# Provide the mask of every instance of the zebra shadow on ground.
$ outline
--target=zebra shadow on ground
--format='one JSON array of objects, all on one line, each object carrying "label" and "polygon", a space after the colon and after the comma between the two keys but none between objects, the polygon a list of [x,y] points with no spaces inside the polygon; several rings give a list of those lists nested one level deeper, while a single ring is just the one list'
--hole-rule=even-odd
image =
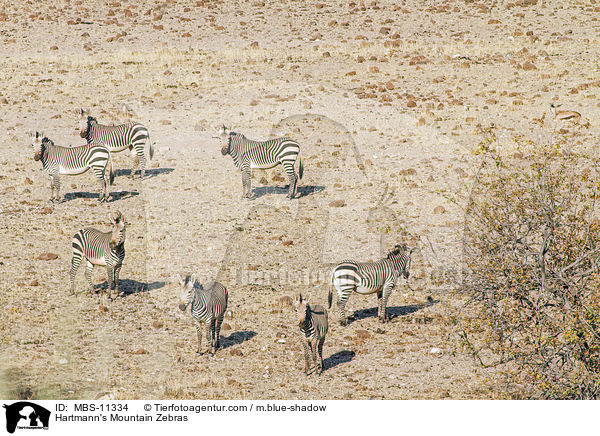
[{"label": "zebra shadow on ground", "polygon": [[[387,312],[388,322],[392,322],[395,318],[407,315],[418,311],[437,303],[438,301],[430,300],[426,303],[422,304],[416,304],[404,306],[397,306],[387,307]],[[378,317],[378,309],[376,306],[375,308],[371,308],[359,310],[348,316],[348,321],[349,323],[369,317]]]},{"label": "zebra shadow on ground", "polygon": [[[286,187],[270,186],[256,187],[252,189],[257,199],[265,195],[273,194],[288,195],[289,185],[284,186]],[[318,186],[310,185],[308,186],[298,186],[297,188],[296,199],[301,198],[322,191],[326,188],[323,186]]]},{"label": "zebra shadow on ground", "polygon": [[[100,194],[99,193],[83,192],[73,192],[69,193],[66,193],[62,202],[65,202],[73,200],[77,198],[99,198]],[[117,191],[109,193],[109,202],[117,201],[123,199],[130,198],[139,195],[139,193],[135,191]]]},{"label": "zebra shadow on ground", "polygon": [[249,340],[255,337],[257,333],[253,331],[238,331],[234,332],[227,337],[223,337],[221,340],[221,348],[224,349],[228,348],[232,346],[240,344]]},{"label": "zebra shadow on ground", "polygon": [[[122,295],[122,297],[126,297],[129,295],[150,291],[161,288],[165,286],[166,282],[162,281],[156,281],[148,283],[138,281],[130,279],[119,279],[119,291]],[[106,291],[108,290],[108,282],[104,282],[94,286],[94,292]]]},{"label": "zebra shadow on ground", "polygon": [[[153,168],[151,169],[146,169],[146,173],[144,179],[152,178],[162,174],[169,174],[175,170],[172,168]],[[115,177],[130,176],[132,173],[132,169],[116,169],[115,172]],[[140,170],[134,170],[134,177],[139,177],[140,173]]]},{"label": "zebra shadow on ground", "polygon": [[338,365],[349,362],[355,357],[355,352],[348,350],[342,350],[328,357],[323,360],[323,371],[333,368]]}]

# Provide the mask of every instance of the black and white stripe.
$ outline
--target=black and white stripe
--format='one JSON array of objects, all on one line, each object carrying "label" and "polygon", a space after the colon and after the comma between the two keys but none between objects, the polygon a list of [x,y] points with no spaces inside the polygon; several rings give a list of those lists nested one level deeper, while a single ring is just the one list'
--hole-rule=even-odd
[{"label": "black and white stripe", "polygon": [[76,147],[65,147],[57,146],[49,139],[38,132],[32,135],[32,145],[34,149],[34,160],[41,161],[44,169],[51,177],[51,194],[50,201],[58,203],[62,199],[59,194],[60,188],[60,175],[78,175],[84,173],[91,168],[102,187],[102,191],[99,197],[99,201],[107,201],[109,197],[108,188],[114,182],[114,174],[108,149],[100,144],[93,143]]},{"label": "black and white stripe", "polygon": [[87,263],[85,273],[89,286],[89,290],[93,289],[91,277],[94,265],[106,266],[107,270],[107,280],[111,297],[113,289],[118,296],[119,292],[118,287],[119,274],[125,255],[125,220],[121,212],[118,211],[110,216],[112,227],[111,231],[107,232],[103,232],[92,228],[86,228],[79,231],[75,234],[72,240],[73,255],[72,257],[70,274],[71,284],[71,293],[75,294],[74,282],[76,273],[83,258]]},{"label": "black and white stripe", "polygon": [[132,178],[135,171],[136,161],[139,159],[141,167],[140,176],[144,178],[146,167],[146,155],[148,155],[150,160],[153,158],[154,150],[153,145],[150,140],[149,133],[146,127],[141,124],[133,122],[115,126],[108,126],[99,124],[95,118],[88,115],[87,110],[81,109],[80,114],[80,136],[86,139],[88,143],[99,143],[104,145],[108,148],[110,152],[119,152],[128,148],[134,155],[134,162],[131,173]]},{"label": "black and white stripe", "polygon": [[201,353],[202,330],[201,322],[205,323],[206,335],[210,352],[214,354],[219,347],[220,341],[220,331],[226,309],[228,302],[228,293],[226,288],[221,284],[217,282],[211,282],[204,287],[200,284],[196,282],[196,277],[194,273],[185,277],[178,276],[181,287],[180,300],[179,308],[184,311],[189,307],[194,321],[197,334],[198,344],[197,353]]},{"label": "black and white stripe", "polygon": [[396,245],[393,251],[388,254],[386,258],[373,262],[363,263],[350,260],[343,261],[334,267],[331,276],[328,303],[331,309],[333,289],[337,292],[337,303],[340,313],[340,323],[346,326],[345,305],[352,291],[365,295],[377,292],[379,305],[378,310],[379,319],[383,322],[387,321],[386,312],[387,301],[400,275],[408,280],[412,249],[409,251],[406,245]]},{"label": "black and white stripe", "polygon": [[323,346],[328,329],[328,317],[327,312],[321,305],[310,305],[303,300],[302,295],[300,295],[295,298],[294,304],[298,318],[298,324],[303,339],[304,357],[305,363],[304,370],[307,375],[313,372],[311,362],[319,375],[323,370]]},{"label": "black and white stripe", "polygon": [[[292,199],[296,196],[298,179],[303,179],[303,166],[299,156],[300,148],[298,142],[288,138],[277,138],[264,141],[255,141],[248,139],[243,135],[229,130],[223,125],[219,137],[222,142],[221,154],[231,156],[236,167],[242,171],[243,197],[252,199],[256,198],[251,189],[250,170],[254,168],[261,169],[269,169],[281,164],[288,176],[289,182],[288,198]],[[299,163],[298,175],[296,175],[294,166],[297,159]]]}]

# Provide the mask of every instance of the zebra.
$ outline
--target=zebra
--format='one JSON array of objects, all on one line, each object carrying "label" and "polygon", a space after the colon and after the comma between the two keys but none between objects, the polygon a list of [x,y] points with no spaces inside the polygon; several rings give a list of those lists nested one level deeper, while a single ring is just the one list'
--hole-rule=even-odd
[{"label": "zebra", "polygon": [[94,265],[99,265],[106,266],[107,272],[108,291],[112,300],[112,292],[114,288],[115,296],[119,296],[119,286],[118,288],[119,275],[125,255],[125,229],[126,225],[124,216],[119,210],[109,216],[113,228],[108,232],[104,232],[91,228],[85,228],[79,231],[73,236],[72,243],[73,253],[71,263],[70,277],[71,283],[71,295],[75,294],[74,282],[76,273],[83,257],[87,262],[85,273],[89,286],[90,292],[93,288],[91,277]]},{"label": "zebra", "polygon": [[345,314],[345,305],[352,291],[363,294],[377,293],[378,301],[378,317],[381,322],[387,322],[386,309],[387,301],[400,275],[408,281],[412,250],[409,251],[406,245],[396,245],[392,251],[386,257],[375,262],[362,263],[351,260],[345,260],[335,266],[331,273],[327,307],[331,308],[334,287],[337,293],[337,303],[340,313],[340,324],[344,326],[348,323]]},{"label": "zebra", "polygon": [[[242,171],[243,194],[242,198],[255,199],[256,195],[252,192],[251,185],[250,168],[269,169],[281,164],[288,176],[289,182],[288,198],[292,199],[296,196],[298,179],[302,179],[304,170],[300,156],[300,145],[295,141],[286,137],[272,139],[264,141],[255,141],[248,139],[243,135],[232,131],[223,125],[218,136],[213,138],[221,139],[221,155],[231,155],[235,166]],[[299,163],[298,176],[296,174],[294,166],[297,159]]]},{"label": "zebra", "polygon": [[328,329],[328,317],[327,312],[321,305],[310,305],[304,301],[301,294],[295,297],[294,304],[298,318],[298,324],[303,339],[304,357],[305,362],[304,371],[306,375],[312,374],[311,366],[312,362],[318,374],[322,373],[323,369],[323,346]]},{"label": "zebra", "polygon": [[72,147],[65,147],[57,146],[42,133],[36,132],[32,136],[32,144],[34,151],[34,161],[41,161],[44,169],[50,176],[51,196],[49,202],[61,202],[62,199],[59,194],[60,188],[60,182],[59,175],[79,175],[91,168],[101,185],[102,189],[98,201],[103,202],[109,200],[108,186],[113,184],[115,175],[113,171],[112,162],[108,149],[101,144],[91,143],[82,146]]},{"label": "zebra", "polygon": [[198,346],[197,353],[201,355],[201,343],[202,339],[201,322],[205,322],[206,336],[210,353],[215,354],[220,345],[220,331],[226,309],[228,302],[228,292],[225,286],[217,282],[211,282],[204,287],[196,281],[196,274],[188,275],[184,279],[178,274],[178,278],[181,288],[179,309],[185,312],[189,305],[191,308],[191,314],[194,320],[197,333]]},{"label": "zebra", "polygon": [[87,110],[81,109],[80,114],[79,128],[81,137],[86,139],[88,143],[94,142],[103,144],[112,152],[119,152],[128,148],[134,155],[134,162],[132,168],[130,177],[133,179],[138,158],[141,166],[140,173],[140,178],[145,177],[146,165],[146,151],[151,161],[154,154],[154,148],[149,136],[148,129],[141,124],[133,122],[115,126],[108,126],[99,124],[95,118],[89,115]]}]

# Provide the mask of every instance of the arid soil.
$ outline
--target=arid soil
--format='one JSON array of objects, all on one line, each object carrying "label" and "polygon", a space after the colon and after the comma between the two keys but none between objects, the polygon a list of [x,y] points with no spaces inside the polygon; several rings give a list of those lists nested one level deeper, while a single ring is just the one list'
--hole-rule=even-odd
[{"label": "arid soil", "polygon": [[[535,141],[549,141],[559,134],[568,135],[574,147],[594,149],[598,131],[599,2],[593,1],[342,1],[154,2],[58,0],[0,5],[0,80],[0,331],[2,354],[1,396],[7,398],[354,399],[501,398],[506,387],[493,371],[481,369],[459,346],[453,322],[465,298],[459,290],[463,211],[478,171],[478,130],[493,124],[506,152],[514,152],[514,134]],[[325,370],[321,376],[304,376],[301,345],[290,300],[299,292],[316,304],[326,305],[330,267],[342,259],[375,260],[398,243],[416,247],[409,282],[400,280],[389,302],[390,323],[377,321],[375,296],[352,295],[347,309],[354,317],[347,327],[339,326],[337,310],[329,311],[330,329],[324,348]],[[33,159],[30,131],[42,131],[58,145],[79,145],[77,112],[83,106],[104,125],[136,120],[147,126],[157,149],[146,180],[128,178],[133,160],[128,151],[112,155],[117,175],[109,204],[97,204],[98,185],[92,173],[61,178],[65,202],[50,205],[49,177]],[[212,137],[223,123],[255,140],[286,134],[300,142],[305,170],[298,199],[288,202],[282,168],[253,172],[254,201],[242,200],[241,174]],[[87,292],[82,265],[76,279],[77,296],[68,295],[72,235],[85,226],[108,230],[108,215],[119,209],[127,219],[126,259],[121,274],[122,297],[104,304],[105,269],[98,267],[93,271],[99,294]],[[177,274],[196,272],[201,281],[219,280],[229,289],[230,301],[222,332],[222,348],[214,355],[196,355],[196,336],[190,315],[179,312]],[[552,102],[583,114],[579,124],[555,121],[549,107]],[[55,260],[38,259],[43,253],[56,254]]]}]

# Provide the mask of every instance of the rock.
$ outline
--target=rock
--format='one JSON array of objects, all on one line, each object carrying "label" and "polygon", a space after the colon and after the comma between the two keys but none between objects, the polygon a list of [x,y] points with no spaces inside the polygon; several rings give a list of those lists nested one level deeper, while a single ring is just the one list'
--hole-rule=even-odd
[{"label": "rock", "polygon": [[257,41],[253,41],[250,45],[250,48],[257,49],[259,48],[259,43]]},{"label": "rock", "polygon": [[267,179],[263,176],[260,180],[259,183],[265,185],[269,183]]},{"label": "rock", "polygon": [[289,296],[283,296],[279,298],[279,305],[282,306],[291,306],[292,304],[292,298]]},{"label": "rock", "polygon": [[410,99],[407,103],[407,107],[412,108],[417,106],[416,102],[414,101],[416,100]]},{"label": "rock", "polygon": [[99,305],[98,308],[99,311],[104,312],[105,312],[105,313],[109,311],[109,310],[106,306],[102,305]]},{"label": "rock", "polygon": [[436,215],[442,214],[446,212],[446,209],[442,206],[441,205],[434,208],[433,213]]},{"label": "rock", "polygon": [[38,286],[39,284],[38,280],[36,279],[34,279],[34,280],[30,282],[30,286]]},{"label": "rock", "polygon": [[47,206],[44,206],[40,211],[41,214],[49,214],[53,213],[53,209],[51,207]]},{"label": "rock", "polygon": [[48,253],[43,253],[38,256],[37,259],[40,260],[45,260],[45,261],[57,259],[58,257],[58,255],[54,253],[46,252]]},{"label": "rock", "polygon": [[24,183],[27,185],[31,185],[33,184],[32,180],[28,177],[26,177]]},{"label": "rock", "polygon": [[334,200],[329,203],[329,207],[341,207],[345,206],[345,200]]},{"label": "rock", "polygon": [[224,332],[225,331],[231,330],[231,326],[227,323],[222,323],[221,328]]},{"label": "rock", "polygon": [[152,327],[156,328],[157,329],[158,329],[163,327],[163,323],[157,320],[152,323]]},{"label": "rock", "polygon": [[356,336],[361,339],[367,339],[371,338],[371,334],[366,330],[361,329],[356,331]]},{"label": "rock", "polygon": [[238,348],[233,348],[231,349],[230,350],[230,355],[235,356],[243,356],[243,352]]},{"label": "rock", "polygon": [[285,240],[287,241],[283,241],[282,244],[284,246],[288,246],[293,245],[293,241],[291,240]]},{"label": "rock", "polygon": [[405,176],[410,176],[418,174],[414,168],[409,168],[407,169],[401,170],[400,169],[399,174]]},{"label": "rock", "polygon": [[145,354],[149,354],[149,352],[143,348],[139,348],[139,349],[132,353],[133,354],[140,355]]},{"label": "rock", "polygon": [[57,362],[62,365],[67,364],[68,362],[68,360],[64,358],[61,359]]},{"label": "rock", "polygon": [[430,349],[429,354],[440,356],[443,354],[442,350],[436,347],[434,347]]}]

